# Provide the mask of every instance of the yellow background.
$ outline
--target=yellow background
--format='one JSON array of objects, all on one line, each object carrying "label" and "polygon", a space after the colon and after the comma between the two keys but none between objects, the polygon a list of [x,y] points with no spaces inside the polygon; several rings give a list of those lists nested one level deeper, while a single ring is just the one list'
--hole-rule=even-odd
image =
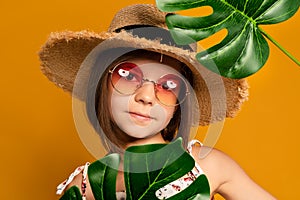
[{"label": "yellow background", "polygon": [[[93,159],[82,144],[75,129],[72,118],[71,97],[56,87],[45,78],[40,71],[37,53],[51,31],[90,29],[96,31],[105,31],[115,12],[126,5],[137,3],[155,3],[149,0],[97,1],[72,0],[16,1],[2,0],[0,4],[0,42],[1,70],[0,77],[1,109],[0,113],[1,131],[1,163],[0,167],[1,175],[1,199],[22,199],[26,200],[43,199],[59,199],[55,194],[55,186],[66,178],[75,167]],[[300,133],[299,129],[300,97],[300,68],[270,43],[271,54],[267,64],[256,74],[249,78],[250,87],[250,100],[244,104],[242,110],[236,118],[227,120],[220,138],[216,146],[228,154],[237,161],[254,180],[279,199],[297,199],[300,174]],[[275,25],[265,26],[262,28],[271,35],[283,46],[300,60],[300,12],[288,21]]]}]

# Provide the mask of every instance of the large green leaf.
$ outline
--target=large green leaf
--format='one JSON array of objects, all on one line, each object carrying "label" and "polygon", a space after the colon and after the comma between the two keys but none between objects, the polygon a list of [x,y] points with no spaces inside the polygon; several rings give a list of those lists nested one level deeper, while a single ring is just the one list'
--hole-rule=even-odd
[{"label": "large green leaf", "polygon": [[[124,174],[127,197],[128,200],[156,199],[155,192],[164,186],[188,173],[194,166],[194,160],[182,147],[182,140],[178,139],[173,143],[167,144],[157,144],[138,146],[131,147],[126,150],[124,157],[124,167],[125,171]],[[175,200],[188,199],[209,199],[210,193],[209,185],[205,175],[201,175],[187,188],[169,199]]]},{"label": "large green leaf", "polygon": [[[182,148],[182,139],[180,138],[174,142],[169,144],[154,144],[130,147],[126,151],[123,158],[124,164],[124,176],[127,196],[126,200],[152,200],[157,199],[155,193],[157,190],[188,173],[195,165],[194,159]],[[120,160],[120,156],[117,154],[110,154],[91,164],[88,169],[88,176],[92,191],[96,200],[116,200],[116,182]],[[180,200],[184,199],[193,200],[210,200],[210,190],[208,181],[205,175],[200,175],[191,185],[177,194],[167,199],[170,200]],[[61,200],[76,200],[82,198],[79,189],[75,186],[73,186],[64,194]]]},{"label": "large green leaf", "polygon": [[88,176],[89,180],[94,196],[96,200],[111,200],[116,199],[116,179],[118,171],[120,160],[120,156],[117,154],[111,154],[91,164],[88,169]]},{"label": "large green leaf", "polygon": [[166,22],[171,33],[176,43],[181,44],[188,44],[195,41],[199,41],[206,38],[223,29],[227,29],[228,34],[220,43],[213,46],[208,49],[197,54],[197,60],[207,68],[226,77],[233,78],[244,78],[256,72],[264,65],[268,58],[269,54],[269,47],[263,35],[267,36],[265,32],[257,25],[264,24],[275,24],[287,20],[297,12],[300,4],[300,0],[156,0],[157,7],[161,10],[167,12],[171,12],[204,6],[210,6],[214,9],[212,15],[201,17],[195,17],[183,16],[175,14],[169,14],[166,18]]},{"label": "large green leaf", "polygon": [[82,196],[78,187],[77,186],[73,186],[69,188],[60,199],[61,200],[82,200]]}]

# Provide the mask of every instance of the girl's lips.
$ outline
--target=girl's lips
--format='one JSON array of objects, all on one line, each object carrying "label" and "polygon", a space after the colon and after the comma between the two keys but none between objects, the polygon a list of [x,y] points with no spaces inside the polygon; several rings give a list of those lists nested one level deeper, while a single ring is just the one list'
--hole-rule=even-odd
[{"label": "girl's lips", "polygon": [[152,120],[153,118],[154,120],[154,118],[146,114],[144,114],[133,112],[129,112],[129,114],[131,117],[132,118],[137,121],[140,122],[148,122]]}]

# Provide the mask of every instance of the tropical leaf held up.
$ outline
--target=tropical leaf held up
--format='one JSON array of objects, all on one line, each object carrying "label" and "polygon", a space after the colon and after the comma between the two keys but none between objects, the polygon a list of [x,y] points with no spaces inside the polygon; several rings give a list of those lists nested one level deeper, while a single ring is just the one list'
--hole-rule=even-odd
[{"label": "tropical leaf held up", "polygon": [[[124,174],[127,196],[126,200],[145,199],[157,199],[155,193],[157,190],[188,173],[195,166],[194,160],[182,147],[182,139],[178,138],[175,142],[168,144],[155,144],[131,147],[126,150],[124,157]],[[210,191],[208,181],[205,175],[200,175],[190,186],[179,193],[167,199],[171,200],[194,199],[201,200],[205,200],[210,198]]]},{"label": "tropical leaf held up", "polygon": [[300,0],[156,0],[157,7],[161,10],[167,12],[172,12],[205,6],[210,6],[213,10],[212,15],[201,17],[195,17],[183,16],[176,14],[168,14],[166,17],[166,22],[169,29],[175,42],[179,44],[187,44],[204,39],[223,29],[227,29],[228,34],[220,43],[213,46],[204,51],[198,53],[196,57],[199,62],[207,68],[225,77],[234,78],[243,78],[251,75],[257,72],[267,61],[269,54],[269,47],[265,38],[266,37],[278,47],[295,62],[300,66],[300,62],[279,45],[274,39],[260,28],[259,25],[270,24],[275,24],[286,20],[293,16],[297,11],[300,4]]},{"label": "tropical leaf held up", "polygon": [[[194,160],[182,147],[182,139],[180,138],[170,144],[153,144],[129,147],[125,152],[124,157],[124,178],[126,189],[126,200],[135,200],[158,199],[155,194],[157,190],[188,173],[194,166]],[[88,175],[93,194],[96,200],[116,200],[116,181],[120,160],[120,154],[111,154],[91,164],[88,169]],[[205,175],[200,175],[191,185],[177,194],[167,199],[170,200],[180,200],[184,199],[191,200],[210,200],[210,190],[208,181]],[[79,190],[73,186],[63,195],[62,200],[73,200],[82,199]]]}]

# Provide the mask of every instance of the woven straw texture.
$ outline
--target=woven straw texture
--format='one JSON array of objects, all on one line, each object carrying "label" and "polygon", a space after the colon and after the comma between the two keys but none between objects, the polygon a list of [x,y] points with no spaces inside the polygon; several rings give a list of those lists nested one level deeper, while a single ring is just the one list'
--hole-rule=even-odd
[{"label": "woven straw texture", "polygon": [[[242,104],[248,97],[248,85],[245,79],[238,80],[225,78],[213,73],[206,69],[197,62],[195,58],[196,53],[173,46],[162,44],[157,40],[153,41],[133,36],[129,33],[120,30],[125,27],[140,25],[158,27],[167,29],[164,21],[166,13],[160,12],[154,5],[144,4],[139,4],[124,8],[117,13],[112,21],[110,26],[107,32],[97,33],[85,30],[78,32],[67,31],[61,32],[51,33],[48,39],[41,49],[39,53],[41,64],[41,70],[47,76],[49,80],[55,83],[59,87],[70,93],[72,92],[75,78],[78,71],[82,63],[86,57],[95,47],[103,42],[111,41],[108,48],[131,47],[139,49],[144,49],[164,54],[179,60],[184,63],[190,68],[194,75],[194,90],[197,96],[199,104],[200,118],[199,125],[207,125],[214,122],[223,120],[225,116],[222,106],[222,102],[226,101],[226,117],[234,117],[240,109]],[[223,98],[217,99],[221,88],[225,89],[226,95],[225,99]],[[213,80],[222,80],[215,82]],[[209,80],[209,86],[206,85]]]}]

